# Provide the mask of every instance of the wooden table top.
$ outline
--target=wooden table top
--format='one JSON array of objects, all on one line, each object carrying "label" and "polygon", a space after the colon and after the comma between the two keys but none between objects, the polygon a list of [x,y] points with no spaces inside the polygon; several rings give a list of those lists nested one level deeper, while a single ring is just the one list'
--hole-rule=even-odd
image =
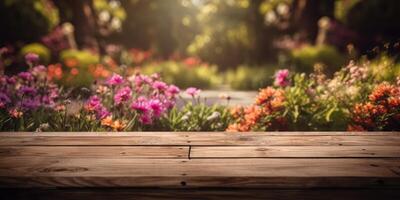
[{"label": "wooden table top", "polygon": [[[88,194],[93,195],[105,192],[99,188],[113,190],[112,194],[125,194],[125,197],[145,197],[150,200],[156,194],[170,196],[190,198],[197,194],[207,194],[212,196],[229,197],[251,196],[255,198],[278,197],[285,199],[291,195],[301,199],[300,191],[308,191],[312,196],[303,196],[310,199],[319,195],[329,200],[332,191],[350,197],[349,199],[383,197],[399,199],[400,183],[400,133],[383,132],[365,133],[331,132],[279,132],[257,133],[223,133],[217,132],[193,133],[142,132],[130,133],[0,133],[0,191],[25,191],[30,195],[34,194],[54,198],[61,193],[65,199],[78,194]],[[108,195],[103,194],[96,198],[100,199]],[[284,191],[283,195],[272,191]],[[55,189],[63,191],[54,193]],[[281,196],[271,196],[277,193]]]}]

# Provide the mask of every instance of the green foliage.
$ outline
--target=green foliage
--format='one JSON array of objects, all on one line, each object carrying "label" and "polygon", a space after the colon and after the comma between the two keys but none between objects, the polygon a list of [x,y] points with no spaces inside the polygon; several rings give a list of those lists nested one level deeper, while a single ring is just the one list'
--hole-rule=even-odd
[{"label": "green foliage", "polygon": [[370,61],[362,61],[365,63],[369,66],[374,81],[377,82],[387,81],[392,82],[396,80],[396,78],[400,76],[400,64],[396,62],[393,58],[385,54],[381,54],[376,58]]},{"label": "green foliage", "polygon": [[5,42],[16,42],[20,41],[27,42],[31,42],[37,40],[42,36],[48,33],[59,21],[58,16],[58,12],[55,8],[50,5],[48,0],[32,0],[28,1],[24,0],[5,0],[0,2],[0,11],[1,15],[0,20],[0,25],[2,28],[0,35],[0,44],[3,44]]},{"label": "green foliage", "polygon": [[43,63],[49,63],[51,57],[51,53],[49,49],[45,46],[39,43],[32,43],[27,45],[26,45],[21,49],[21,53],[20,51],[21,56],[24,56],[29,53],[34,53],[38,55],[39,55],[40,59]]},{"label": "green foliage", "polygon": [[[60,60],[64,65],[64,74],[65,74],[60,82],[63,86],[80,88],[83,87],[89,87],[93,83],[94,79],[93,75],[89,71],[89,66],[94,65],[100,62],[98,55],[91,53],[87,51],[71,50],[65,50],[60,53]],[[78,74],[72,76],[71,71],[74,69],[78,70]],[[67,66],[70,61],[76,63],[76,66]]]},{"label": "green foliage", "polygon": [[335,3],[335,18],[343,22],[345,22],[348,13],[356,4],[360,2],[360,0],[337,0]]},{"label": "green foliage", "polygon": [[92,64],[95,64],[100,62],[100,60],[99,56],[88,51],[84,51],[69,49],[71,50],[65,50],[60,53],[60,61],[64,62],[69,59],[76,59],[74,60],[78,61],[79,65],[83,67],[87,67]]},{"label": "green foliage", "polygon": [[203,103],[191,104],[193,103],[187,103],[182,109],[176,108],[172,109],[168,115],[161,120],[163,128],[163,130],[174,131],[225,131],[232,119],[228,109],[224,106],[216,105],[208,106]]},{"label": "green foliage", "polygon": [[238,67],[237,69],[228,71],[226,75],[226,80],[232,89],[241,90],[258,90],[259,88],[263,88],[273,83],[273,78],[274,74],[277,69],[277,67],[267,65],[265,66],[243,66]]},{"label": "green foliage", "polygon": [[220,79],[217,72],[217,67],[213,65],[200,64],[198,65],[188,65],[181,62],[167,61],[158,63],[156,62],[145,65],[140,69],[142,73],[150,75],[150,74],[159,73],[165,82],[176,85],[179,87],[184,88],[195,86],[204,89],[210,88],[214,88],[220,84]]},{"label": "green foliage", "polygon": [[338,52],[335,47],[326,45],[319,46],[305,46],[299,49],[292,50],[291,55],[292,62],[295,66],[296,71],[309,73],[313,71],[315,64],[321,64],[326,67],[326,72],[331,74],[337,71],[342,66],[345,64],[345,57]]}]

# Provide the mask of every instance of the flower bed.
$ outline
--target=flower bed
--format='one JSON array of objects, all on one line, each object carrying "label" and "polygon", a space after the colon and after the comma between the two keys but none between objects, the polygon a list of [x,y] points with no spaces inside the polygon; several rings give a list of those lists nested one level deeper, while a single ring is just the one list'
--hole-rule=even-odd
[{"label": "flower bed", "polygon": [[387,130],[399,130],[400,118],[400,82],[397,78],[397,83],[377,82],[368,66],[352,62],[337,73],[331,78],[327,78],[323,73],[317,71],[308,76],[304,74],[292,74],[287,70],[281,70],[276,73],[274,85],[260,90],[254,104],[246,107],[229,107],[230,96],[223,97],[228,101],[226,106],[219,105],[207,106],[200,96],[200,90],[192,87],[188,88],[185,92],[192,97],[192,101],[186,103],[181,107],[176,106],[176,102],[182,91],[176,86],[165,83],[157,73],[149,76],[138,74],[127,77],[115,74],[104,81],[98,81],[92,84],[90,88],[81,89],[78,96],[72,95],[71,91],[60,87],[52,81],[52,68],[38,65],[38,56],[29,53],[25,58],[31,69],[13,76],[2,76],[0,80],[0,131],[146,131],[150,130],[165,131],[264,131],[273,130],[306,131],[337,130],[364,131]]}]

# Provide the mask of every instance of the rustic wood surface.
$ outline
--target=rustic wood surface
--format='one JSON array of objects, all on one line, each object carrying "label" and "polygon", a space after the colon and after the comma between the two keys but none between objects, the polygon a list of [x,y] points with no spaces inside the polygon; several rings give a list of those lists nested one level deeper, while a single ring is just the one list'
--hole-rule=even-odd
[{"label": "rustic wood surface", "polygon": [[326,132],[215,133],[176,133],[154,132],[126,133],[0,133],[0,199],[94,199],[181,199],[218,199],[222,198],[261,199],[269,198],[276,199],[339,199],[377,199],[400,199],[400,133],[380,132],[366,133]]}]

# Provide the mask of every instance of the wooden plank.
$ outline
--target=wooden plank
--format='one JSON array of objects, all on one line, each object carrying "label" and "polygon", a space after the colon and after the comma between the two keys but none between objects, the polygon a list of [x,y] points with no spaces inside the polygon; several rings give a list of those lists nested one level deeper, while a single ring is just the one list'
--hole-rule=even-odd
[{"label": "wooden plank", "polygon": [[55,157],[77,157],[82,158],[86,157],[93,158],[109,157],[118,158],[130,158],[128,159],[137,158],[188,158],[189,151],[189,147],[177,146],[17,146],[0,146],[0,157],[25,156]]},{"label": "wooden plank", "polygon": [[251,146],[255,145],[266,146],[326,146],[332,145],[336,146],[340,145],[345,146],[400,146],[400,134],[394,133],[390,135],[348,135],[350,136],[341,135],[266,135],[262,133],[197,133],[165,133],[161,134],[157,133],[142,133],[126,135],[123,133],[117,133],[114,135],[106,135],[102,136],[98,133],[88,136],[81,134],[76,135],[72,134],[57,135],[56,133],[48,134],[31,134],[30,136],[20,135],[13,136],[9,134],[3,135],[0,134],[0,146],[18,146],[41,145],[51,146],[54,145],[72,145],[76,146],[89,145],[123,145],[127,146],[142,145],[171,145],[175,146],[200,145],[236,145]]},{"label": "wooden plank", "polygon": [[311,136],[362,136],[387,136],[400,135],[400,132],[350,132],[338,131],[334,132],[330,131],[329,132],[323,131],[316,131],[312,132],[308,131],[284,132],[286,131],[272,132],[240,132],[236,133],[226,132],[157,132],[151,131],[153,132],[0,132],[0,137],[11,136],[74,136],[157,136],[172,135],[175,137],[186,137],[193,134],[218,135],[222,136],[227,135],[251,135],[274,136],[279,136],[283,135],[290,136],[300,136],[304,135]]},{"label": "wooden plank", "polygon": [[25,200],[39,199],[44,200],[74,200],[78,199],[115,200],[136,200],[159,199],[171,199],[175,200],[186,199],[201,199],[208,200],[231,199],[250,199],[263,200],[267,199],[282,200],[292,199],[299,200],[303,199],[312,200],[335,200],[339,199],[344,200],[356,200],[360,199],[364,200],[375,199],[379,200],[386,199],[400,199],[400,191],[393,189],[356,189],[348,190],[344,189],[328,190],[324,189],[304,190],[251,189],[138,189],[130,188],[116,189],[112,188],[92,189],[41,189],[36,188],[32,189],[24,189],[0,190],[0,195],[1,199]]},{"label": "wooden plank", "polygon": [[19,157],[0,157],[0,187],[179,187],[218,187],[265,188],[344,188],[395,187],[400,188],[400,159],[194,159],[190,160],[178,159],[135,159],[95,158],[80,158],[28,157],[17,156]]},{"label": "wooden plank", "polygon": [[400,146],[263,146],[199,146],[195,146],[191,148],[190,157],[191,159],[202,158],[277,158],[281,157],[288,158],[329,158],[327,157],[336,158],[371,158],[375,157],[388,158],[400,158]]}]

